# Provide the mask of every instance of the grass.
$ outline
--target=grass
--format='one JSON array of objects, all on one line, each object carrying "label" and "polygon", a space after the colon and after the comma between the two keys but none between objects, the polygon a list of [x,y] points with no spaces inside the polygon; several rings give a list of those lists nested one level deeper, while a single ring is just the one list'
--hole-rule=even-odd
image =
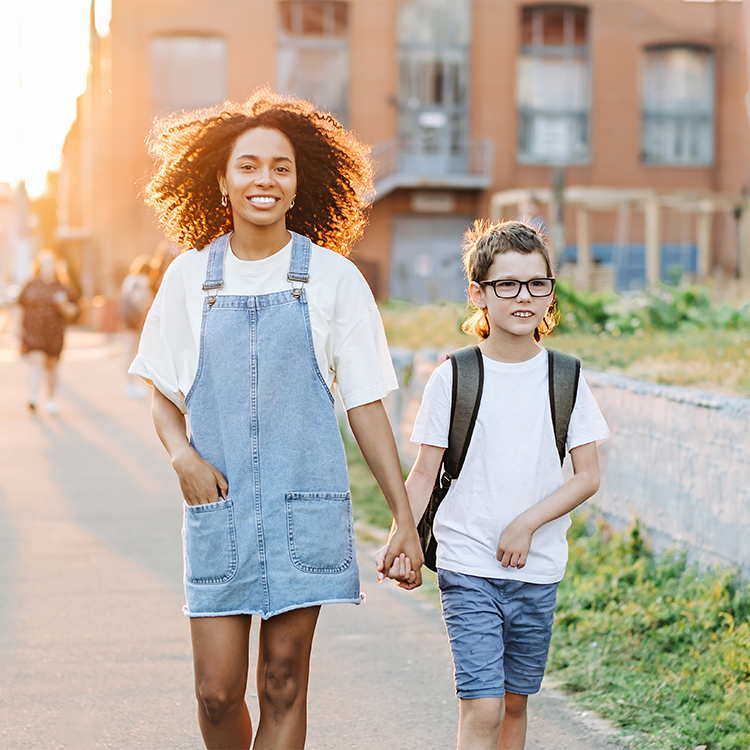
[{"label": "grass", "polygon": [[686,564],[684,554],[671,551],[655,557],[644,542],[638,524],[617,535],[603,523],[594,524],[588,515],[577,513],[570,534],[570,559],[566,576],[560,587],[548,669],[568,690],[578,693],[578,703],[608,718],[634,735],[630,747],[664,750],[686,750],[703,745],[716,750],[747,750],[750,746],[750,591],[737,580],[737,570],[717,568],[702,572]]}]

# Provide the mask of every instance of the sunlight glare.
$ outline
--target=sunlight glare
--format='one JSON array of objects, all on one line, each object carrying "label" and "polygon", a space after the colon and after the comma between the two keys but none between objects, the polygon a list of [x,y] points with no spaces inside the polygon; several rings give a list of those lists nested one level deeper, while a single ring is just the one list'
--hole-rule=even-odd
[{"label": "sunlight glare", "polygon": [[[38,195],[44,191],[46,173],[59,167],[61,151],[65,136],[76,115],[76,97],[85,90],[89,53],[90,0],[0,0],[0,100],[3,105],[3,115],[0,119],[0,182],[15,183],[21,179],[25,180],[30,193]],[[102,5],[102,20],[108,21],[108,1],[97,0],[97,6]]]}]

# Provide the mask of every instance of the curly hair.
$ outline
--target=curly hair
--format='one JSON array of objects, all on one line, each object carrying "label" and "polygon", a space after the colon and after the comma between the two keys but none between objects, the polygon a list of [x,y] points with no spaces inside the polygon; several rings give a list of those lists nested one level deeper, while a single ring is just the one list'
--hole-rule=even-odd
[{"label": "curly hair", "polygon": [[[549,277],[554,277],[549,251],[543,236],[538,230],[528,224],[517,221],[507,221],[494,224],[488,221],[475,221],[473,226],[467,230],[464,236],[463,247],[464,251],[463,260],[468,281],[480,282],[486,280],[496,255],[508,252],[516,252],[524,254],[539,253],[544,259]],[[485,340],[490,334],[490,322],[485,309],[476,308],[461,326],[465,333],[477,335]],[[550,334],[557,324],[558,319],[556,299],[553,297],[542,321],[534,332],[534,340],[538,342],[544,337]]]},{"label": "curly hair", "polygon": [[231,207],[222,208],[217,173],[224,173],[235,142],[245,131],[259,127],[278,130],[291,142],[295,154],[297,177],[297,195],[294,206],[286,215],[286,228],[308,237],[314,242],[346,256],[360,237],[367,223],[371,197],[374,193],[369,149],[328,114],[317,110],[308,102],[275,94],[265,87],[257,90],[243,103],[228,101],[211,108],[178,114],[156,120],[148,139],[149,151],[156,161],[154,173],[143,191],[145,202],[154,208],[169,239],[183,247],[201,249],[233,228]]}]

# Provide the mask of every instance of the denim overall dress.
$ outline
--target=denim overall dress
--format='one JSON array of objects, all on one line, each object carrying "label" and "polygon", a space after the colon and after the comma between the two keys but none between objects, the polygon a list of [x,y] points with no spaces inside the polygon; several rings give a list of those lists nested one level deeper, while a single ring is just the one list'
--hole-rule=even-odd
[{"label": "denim overall dress", "polygon": [[297,608],[333,602],[360,602],[359,573],[355,554],[352,513],[345,453],[333,406],[333,398],[321,374],[315,356],[304,284],[308,281],[311,240],[293,233],[288,291],[248,296],[216,295],[223,284],[224,260],[230,242],[227,234],[209,244],[198,370],[186,400],[192,443],[199,454],[223,473],[228,482],[227,499],[185,508],[183,531],[187,616],[254,614],[266,618]]}]

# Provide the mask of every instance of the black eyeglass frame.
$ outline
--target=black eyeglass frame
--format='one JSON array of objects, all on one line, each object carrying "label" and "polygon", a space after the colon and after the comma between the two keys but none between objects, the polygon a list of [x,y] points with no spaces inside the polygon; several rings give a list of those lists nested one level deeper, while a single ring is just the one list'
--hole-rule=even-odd
[{"label": "black eyeglass frame", "polygon": [[[530,296],[537,298],[549,297],[554,291],[556,279],[551,277],[535,277],[524,282],[516,279],[501,279],[477,282],[481,286],[491,286],[497,298],[504,299],[512,299],[517,298],[524,286],[525,286]],[[496,285],[502,282],[513,282],[519,285],[516,293],[509,296],[501,296],[498,292]],[[551,287],[550,291],[544,294],[534,294],[529,285],[534,281],[547,281],[551,283]]]}]

